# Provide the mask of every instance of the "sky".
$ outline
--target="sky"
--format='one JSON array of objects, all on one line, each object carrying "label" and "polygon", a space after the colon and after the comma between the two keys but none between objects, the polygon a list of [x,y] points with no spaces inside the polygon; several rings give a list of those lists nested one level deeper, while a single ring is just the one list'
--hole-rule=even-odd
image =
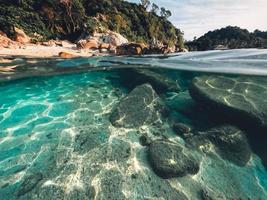
[{"label": "sky", "polygon": [[[257,29],[264,31],[267,31],[267,0],[149,0],[154,3],[155,3],[159,6],[170,10],[172,13],[170,20],[176,27],[181,29],[184,33],[184,38],[187,40],[192,40],[195,36],[198,37],[204,34],[209,31],[228,26],[228,25],[237,26],[248,29],[249,31],[253,31]],[[127,0],[132,2],[139,3],[141,0]]]}]

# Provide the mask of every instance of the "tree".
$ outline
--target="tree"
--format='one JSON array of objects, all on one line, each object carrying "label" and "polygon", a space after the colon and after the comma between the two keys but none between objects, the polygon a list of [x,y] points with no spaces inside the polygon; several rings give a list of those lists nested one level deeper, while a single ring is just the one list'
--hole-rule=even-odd
[{"label": "tree", "polygon": [[156,14],[157,13],[159,9],[158,4],[157,6],[154,2],[152,5],[152,10],[151,11]]},{"label": "tree", "polygon": [[172,14],[170,10],[166,10],[165,13],[165,18],[169,18]]},{"label": "tree", "polygon": [[163,7],[162,6],[160,13],[161,16],[167,19],[168,18],[172,15],[171,11],[169,10],[167,10]]},{"label": "tree", "polygon": [[161,7],[160,15],[163,17],[165,17],[166,11],[167,10],[163,7]]},{"label": "tree", "polygon": [[148,0],[141,0],[141,4],[145,9],[149,8],[147,7],[152,3]]}]

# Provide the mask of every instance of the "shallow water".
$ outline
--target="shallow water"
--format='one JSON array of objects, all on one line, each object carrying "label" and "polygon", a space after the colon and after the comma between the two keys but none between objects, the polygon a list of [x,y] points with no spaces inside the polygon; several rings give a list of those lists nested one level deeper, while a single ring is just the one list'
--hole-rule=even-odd
[{"label": "shallow water", "polygon": [[[261,108],[261,115],[265,117],[266,78],[267,72],[267,50],[233,50],[229,51],[204,52],[173,55],[169,57],[164,56],[130,57],[105,57],[101,58],[48,61],[49,70],[60,74],[59,68],[74,69],[67,75],[40,77],[33,77],[0,84],[0,199],[139,199],[181,199],[180,192],[189,199],[205,199],[207,195],[216,199],[267,199],[267,172],[263,164],[266,163],[266,139],[265,128],[245,116],[235,120],[209,110],[210,105],[198,104],[197,100],[191,97],[189,91],[194,77],[219,76],[231,80],[244,79],[251,84],[256,84],[255,88],[246,88],[249,94],[244,94],[244,100],[252,95],[251,90],[257,91],[260,86],[259,97],[262,101],[253,100],[252,104]],[[152,140],[167,140],[185,147],[189,143],[183,134],[177,134],[172,125],[178,122],[189,125],[192,129],[192,137],[224,124],[236,126],[245,132],[253,153],[247,163],[243,166],[239,166],[222,156],[213,143],[205,143],[198,147],[187,147],[188,151],[199,161],[199,169],[197,173],[169,178],[163,178],[155,172],[150,159],[150,147],[141,145],[140,136],[147,136]],[[168,114],[157,115],[158,119],[151,123],[145,123],[137,127],[124,126],[117,126],[111,123],[111,114],[127,95],[135,88],[144,83],[150,83],[163,102]],[[137,75],[128,67],[152,70],[140,80],[136,81],[141,74]],[[46,65],[42,62],[31,64],[35,76],[39,74],[41,67],[46,74]],[[27,63],[23,61],[23,68],[10,74],[2,74],[1,78],[27,72]],[[151,78],[151,74],[165,81],[160,83]],[[221,90],[228,89],[226,82],[222,86]],[[90,72],[71,73],[78,72],[74,68]],[[102,69],[97,72],[90,69]],[[134,116],[144,117],[142,114]]]}]

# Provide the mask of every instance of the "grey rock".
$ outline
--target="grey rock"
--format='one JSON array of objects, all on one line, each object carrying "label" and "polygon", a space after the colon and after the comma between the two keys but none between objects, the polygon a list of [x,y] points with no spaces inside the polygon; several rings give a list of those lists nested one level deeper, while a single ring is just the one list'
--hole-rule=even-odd
[{"label": "grey rock", "polygon": [[250,146],[245,135],[242,131],[237,128],[233,126],[232,126],[227,125],[223,126],[211,129],[197,136],[195,136],[187,140],[188,143],[199,146],[208,143],[206,142],[210,142],[215,145],[216,151],[222,158],[231,162],[239,166],[245,166],[250,159],[252,154]]},{"label": "grey rock", "polygon": [[189,126],[185,124],[181,123],[175,123],[173,126],[173,131],[174,129],[175,133],[181,136],[185,136],[185,137],[190,134],[190,133],[192,130],[193,129]]},{"label": "grey rock", "polygon": [[121,77],[123,81],[128,87],[133,88],[139,85],[147,83],[151,84],[157,93],[173,92],[177,92],[181,90],[181,89],[178,83],[167,76],[153,71],[149,69],[129,69],[125,70],[122,70]]},{"label": "grey rock", "polygon": [[191,95],[198,103],[203,104],[211,108],[216,111],[220,111],[220,115],[225,114],[231,119],[243,124],[250,123],[256,124],[258,126],[267,127],[267,82],[266,78],[231,78],[219,76],[200,76],[202,77],[197,77],[193,80],[192,85],[189,91]]},{"label": "grey rock", "polygon": [[187,148],[175,143],[165,140],[155,140],[150,144],[149,149],[149,159],[150,163],[156,174],[163,178],[183,177],[184,176],[188,174],[194,174],[198,173],[199,169],[199,163],[193,156]]},{"label": "grey rock", "polygon": [[205,188],[203,188],[200,192],[200,196],[201,200],[218,200],[218,199],[222,200],[226,200],[226,198],[221,192],[217,191],[213,191],[209,189]]},{"label": "grey rock", "polygon": [[163,107],[162,103],[156,93],[153,89],[150,84],[145,84],[137,87],[132,91],[123,99],[122,99],[118,105],[113,111],[110,116],[110,121],[112,125],[117,127],[132,128],[136,128],[145,125],[151,124],[159,119],[160,115],[160,112]]}]

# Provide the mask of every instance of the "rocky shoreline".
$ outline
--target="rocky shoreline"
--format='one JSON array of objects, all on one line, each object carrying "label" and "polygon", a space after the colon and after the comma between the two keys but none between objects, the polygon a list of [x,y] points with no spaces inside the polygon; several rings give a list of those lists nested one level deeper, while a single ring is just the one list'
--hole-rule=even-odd
[{"label": "rocky shoreline", "polygon": [[171,47],[161,44],[157,44],[157,46],[149,46],[143,43],[134,43],[130,42],[124,37],[118,33],[111,31],[107,31],[104,33],[93,33],[92,35],[80,37],[75,43],[69,41],[63,40],[56,40],[42,41],[42,36],[37,34],[30,38],[23,30],[15,27],[14,29],[16,34],[15,39],[11,40],[4,32],[0,31],[0,56],[16,56],[40,58],[62,58],[67,59],[79,57],[105,56],[108,55],[131,55],[154,54],[163,54],[174,53],[179,51],[186,52],[186,49],[181,49],[174,47],[176,46]]}]

